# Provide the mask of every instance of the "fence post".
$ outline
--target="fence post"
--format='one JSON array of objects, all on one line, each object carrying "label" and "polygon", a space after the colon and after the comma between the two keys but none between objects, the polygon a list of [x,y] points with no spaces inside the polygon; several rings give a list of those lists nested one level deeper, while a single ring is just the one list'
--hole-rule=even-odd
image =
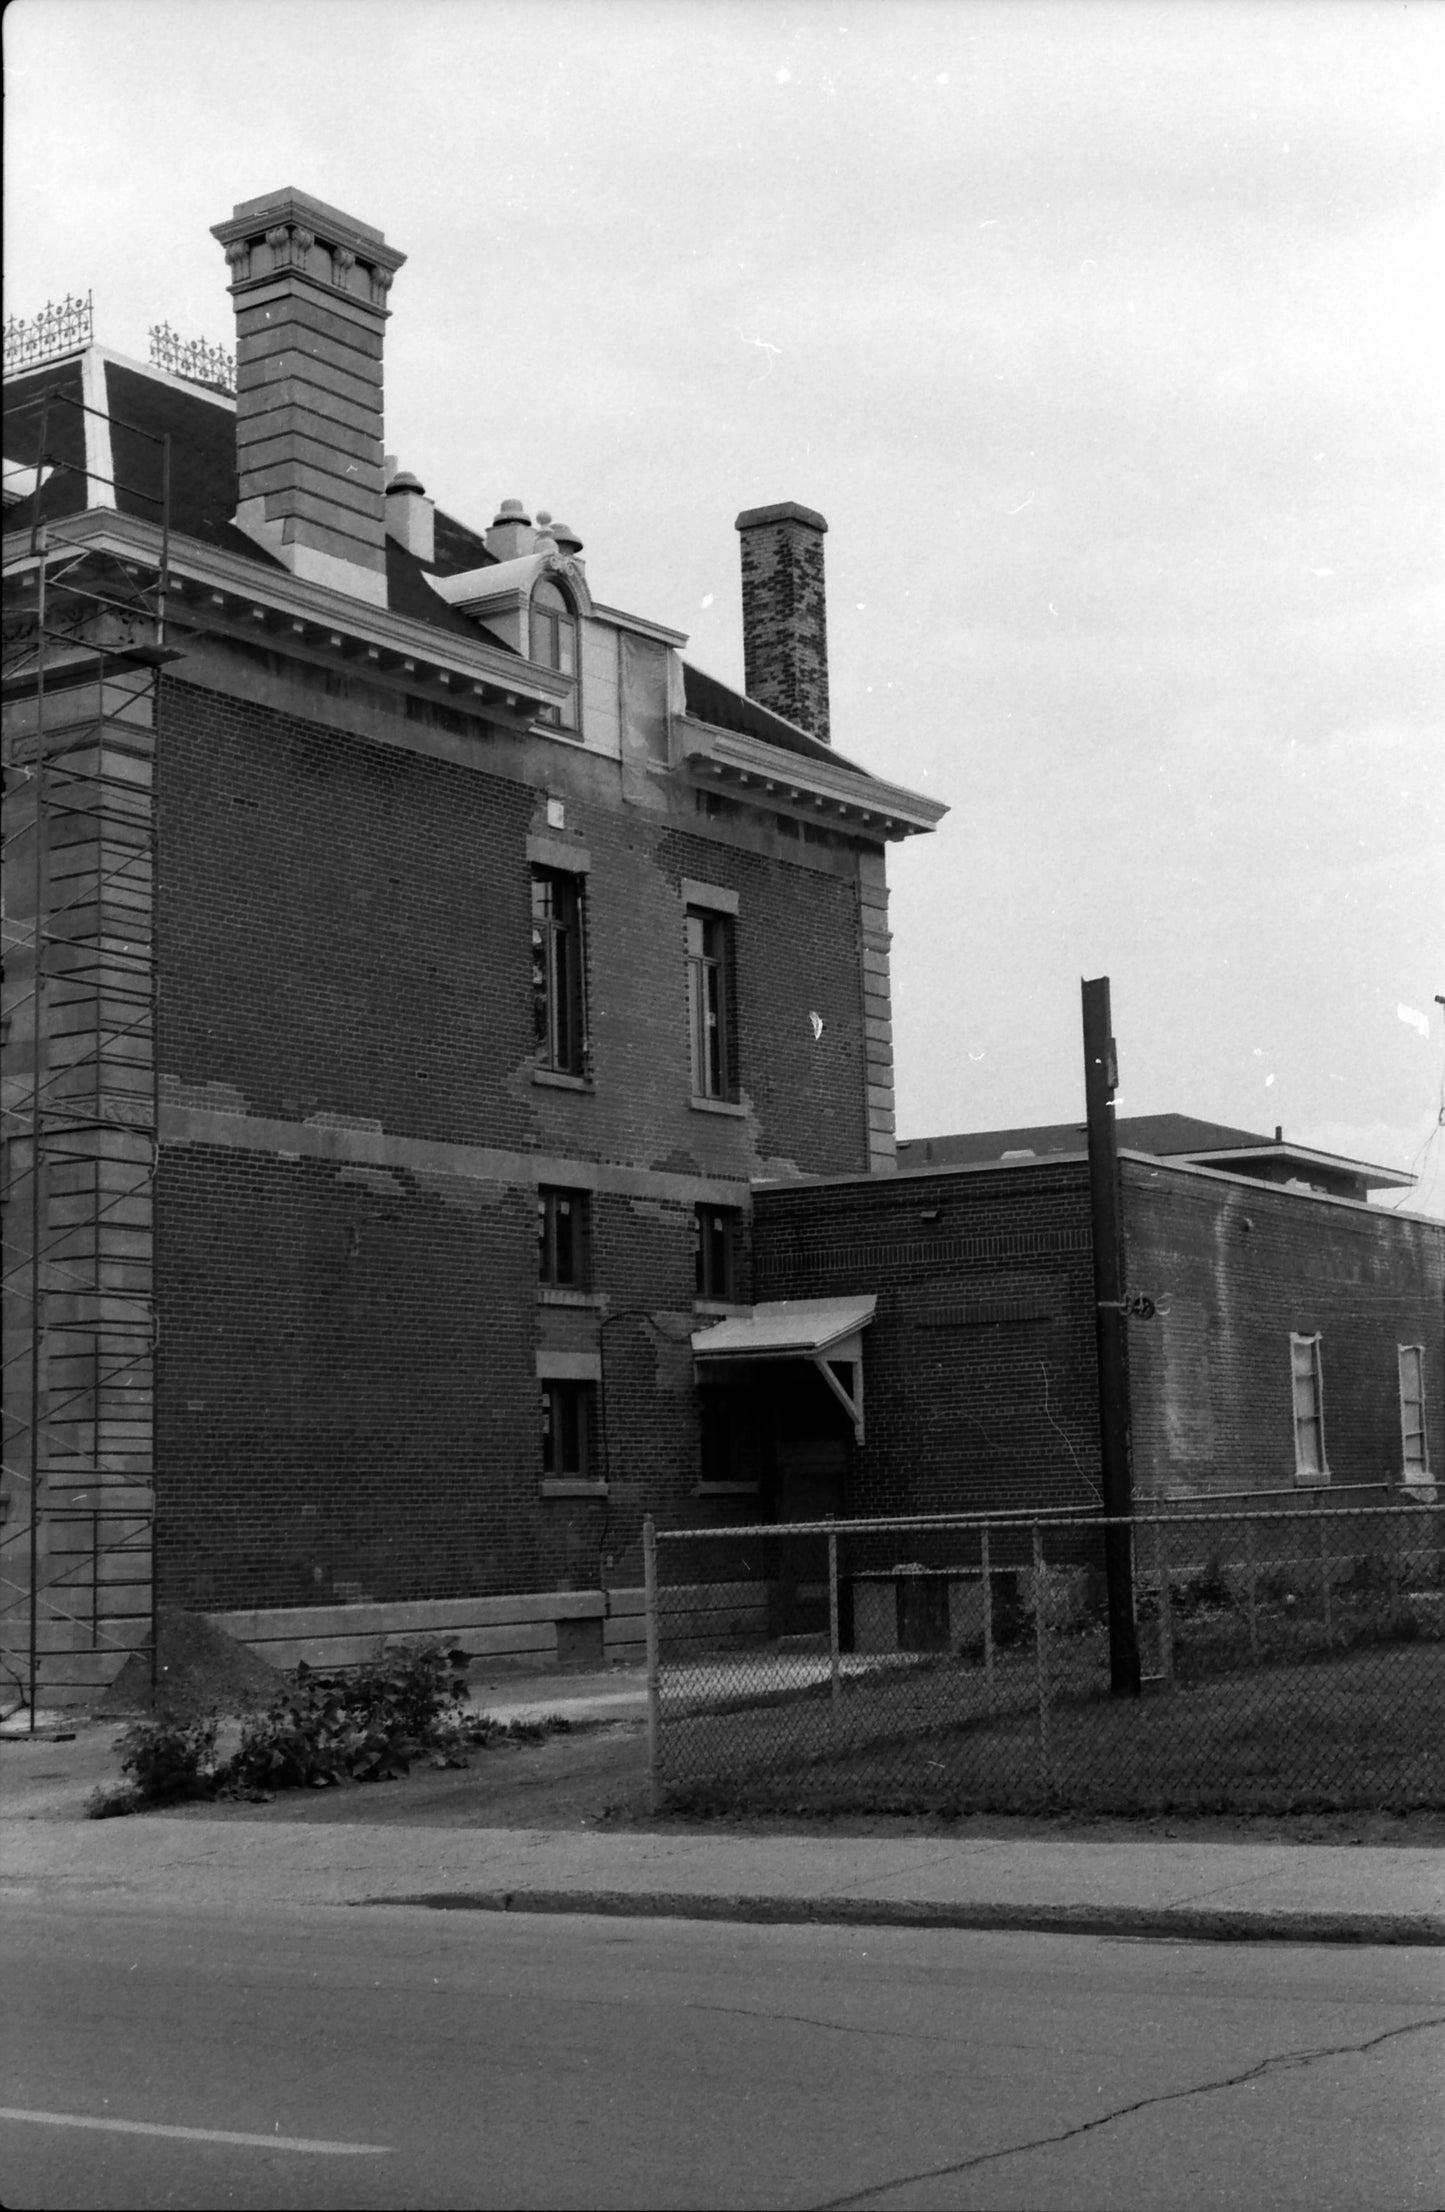
[{"label": "fence post", "polygon": [[1158,1616],[1160,1672],[1165,1689],[1172,1689],[1174,1685],[1174,1646],[1169,1558],[1165,1519],[1162,1515],[1155,1518],[1156,1554],[1159,1578]]},{"label": "fence post", "polygon": [[1040,1776],[1046,1796],[1052,1794],[1049,1719],[1048,1641],[1046,1572],[1040,1523],[1033,1522],[1033,1571],[1036,1662],[1038,1693]]},{"label": "fence post", "polygon": [[835,1528],[830,1524],[827,1536],[828,1567],[830,1686],[832,1717],[836,1723],[841,1690],[840,1667],[839,1593],[837,1534]]},{"label": "fence post", "polygon": [[643,1526],[647,1684],[647,1730],[650,1809],[655,1814],[660,1808],[661,1783],[660,1680],[660,1636],[655,1525],[651,1516],[646,1516]]},{"label": "fence post", "polygon": [[981,1530],[981,1561],[983,1604],[983,1630],[986,1707],[990,1715],[994,1712],[994,1645],[991,1584],[990,1533],[986,1524]]},{"label": "fence post", "polygon": [[1324,1517],[1320,1516],[1317,1521],[1320,1568],[1323,1623],[1326,1641],[1332,1641],[1332,1606],[1331,1565],[1328,1542],[1328,1526]]},{"label": "fence post", "polygon": [[1244,1547],[1249,1644],[1252,1663],[1258,1664],[1259,1654],[1256,1590],[1254,1530],[1252,1516],[1246,1515],[1244,1525]]}]

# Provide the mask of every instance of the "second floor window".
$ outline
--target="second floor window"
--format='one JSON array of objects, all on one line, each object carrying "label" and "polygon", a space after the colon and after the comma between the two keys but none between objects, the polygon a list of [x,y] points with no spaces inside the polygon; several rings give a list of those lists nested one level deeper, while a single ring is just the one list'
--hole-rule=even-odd
[{"label": "second floor window", "polygon": [[576,617],[565,595],[557,585],[544,577],[533,589],[530,605],[530,659],[573,679],[569,699],[548,714],[563,727],[576,730],[578,724],[576,679],[578,671],[578,631]]},{"label": "second floor window", "polygon": [[589,1278],[588,1195],[585,1191],[544,1187],[538,1191],[539,1281],[544,1286],[561,1289],[586,1290]]},{"label": "second floor window", "polygon": [[697,1098],[729,1099],[735,1095],[735,1053],[732,1033],[733,941],[731,916],[689,908],[686,918],[686,935],[692,1091]]},{"label": "second floor window", "polygon": [[729,1302],[734,1299],[737,1273],[737,1232],[739,1216],[735,1209],[701,1205],[696,1212],[696,1296],[702,1300]]},{"label": "second floor window", "polygon": [[585,1070],[586,1043],[585,1031],[582,879],[555,870],[533,869],[531,896],[532,980],[536,1052],[540,1066],[556,1072],[580,1076]]}]

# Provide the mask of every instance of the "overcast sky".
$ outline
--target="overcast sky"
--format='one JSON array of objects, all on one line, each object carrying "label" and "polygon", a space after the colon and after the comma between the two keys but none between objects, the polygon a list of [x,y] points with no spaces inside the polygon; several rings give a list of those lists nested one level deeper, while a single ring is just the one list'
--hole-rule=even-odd
[{"label": "overcast sky", "polygon": [[793,498],[826,514],[834,743],[863,764],[952,806],[939,833],[891,851],[900,1132],[905,1136],[1082,1116],[1079,977],[1111,975],[1124,1113],[1181,1110],[1423,1172],[1413,1209],[1445,1209],[1445,627],[1441,524],[1445,469],[1445,6],[1278,0],[776,4],[723,0],[22,0],[5,14],[7,313],[93,288],[100,340],[144,359],[151,323],[232,343],[224,260],[207,230],[240,200],[291,183],[374,223],[405,253],[387,336],[387,443],[448,510],[483,526],[504,495],[549,508],[580,533],[597,596],[691,633],[690,658],[741,684],[737,510]]}]

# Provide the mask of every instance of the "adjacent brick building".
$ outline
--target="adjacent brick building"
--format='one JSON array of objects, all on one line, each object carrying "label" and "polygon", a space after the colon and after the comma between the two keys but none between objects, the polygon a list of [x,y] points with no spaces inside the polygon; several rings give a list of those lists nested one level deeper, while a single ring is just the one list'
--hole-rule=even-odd
[{"label": "adjacent brick building", "polygon": [[[1123,1149],[1120,1162],[1128,1286],[1149,1303],[1129,1325],[1128,1363],[1135,1495],[1140,1501],[1314,1499],[1333,1504],[1433,1500],[1445,1404],[1445,1225],[1272,1179],[1277,1144],[1239,1132],[1204,1132],[1241,1141],[1187,1147],[1250,1157],[1250,1171]],[[762,1299],[874,1299],[874,1316],[862,1334],[867,1423],[860,1442],[843,1414],[818,1401],[817,1428],[833,1437],[834,1510],[856,1514],[1099,1509],[1100,1440],[1088,1172],[1080,1132],[1014,1132],[903,1145],[900,1172],[886,1181],[849,1175],[755,1193],[754,1281]],[[1404,1179],[1312,1154],[1317,1180],[1342,1184]],[[1155,1132],[1182,1155],[1183,1117],[1158,1117],[1175,1125]]]}]

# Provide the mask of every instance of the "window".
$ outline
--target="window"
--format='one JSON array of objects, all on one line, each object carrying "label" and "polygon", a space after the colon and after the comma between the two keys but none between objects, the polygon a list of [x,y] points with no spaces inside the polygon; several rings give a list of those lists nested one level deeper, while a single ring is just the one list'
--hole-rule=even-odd
[{"label": "window", "polygon": [[577,704],[578,628],[573,609],[560,587],[545,577],[533,589],[530,605],[530,659],[574,680],[569,698],[557,707],[547,709],[544,718],[554,720],[563,727],[576,730],[578,723]]},{"label": "window", "polygon": [[1293,1407],[1297,1481],[1323,1481],[1328,1479],[1324,1432],[1321,1340],[1319,1335],[1305,1336],[1296,1334],[1291,1336]]},{"label": "window", "polygon": [[590,1269],[590,1247],[587,1191],[541,1187],[538,1193],[539,1282],[544,1286],[580,1291],[588,1288]]},{"label": "window", "polygon": [[1398,1359],[1403,1478],[1407,1483],[1428,1481],[1429,1475],[1425,1420],[1424,1371],[1423,1346],[1398,1345]]},{"label": "window", "polygon": [[580,1076],[585,1070],[584,969],[582,878],[550,869],[534,868],[532,878],[532,976],[536,1048],[539,1065],[556,1072]]},{"label": "window", "polygon": [[733,991],[733,917],[688,909],[686,931],[692,1091],[697,1098],[728,1099],[734,1097],[735,1077],[731,1011]]},{"label": "window", "polygon": [[545,1379],[541,1385],[542,1421],[542,1456],[544,1477],[586,1480],[591,1478],[594,1390],[593,1383],[566,1379]]},{"label": "window", "polygon": [[698,1299],[727,1302],[735,1298],[738,1212],[734,1209],[700,1205],[696,1213],[696,1295]]}]

